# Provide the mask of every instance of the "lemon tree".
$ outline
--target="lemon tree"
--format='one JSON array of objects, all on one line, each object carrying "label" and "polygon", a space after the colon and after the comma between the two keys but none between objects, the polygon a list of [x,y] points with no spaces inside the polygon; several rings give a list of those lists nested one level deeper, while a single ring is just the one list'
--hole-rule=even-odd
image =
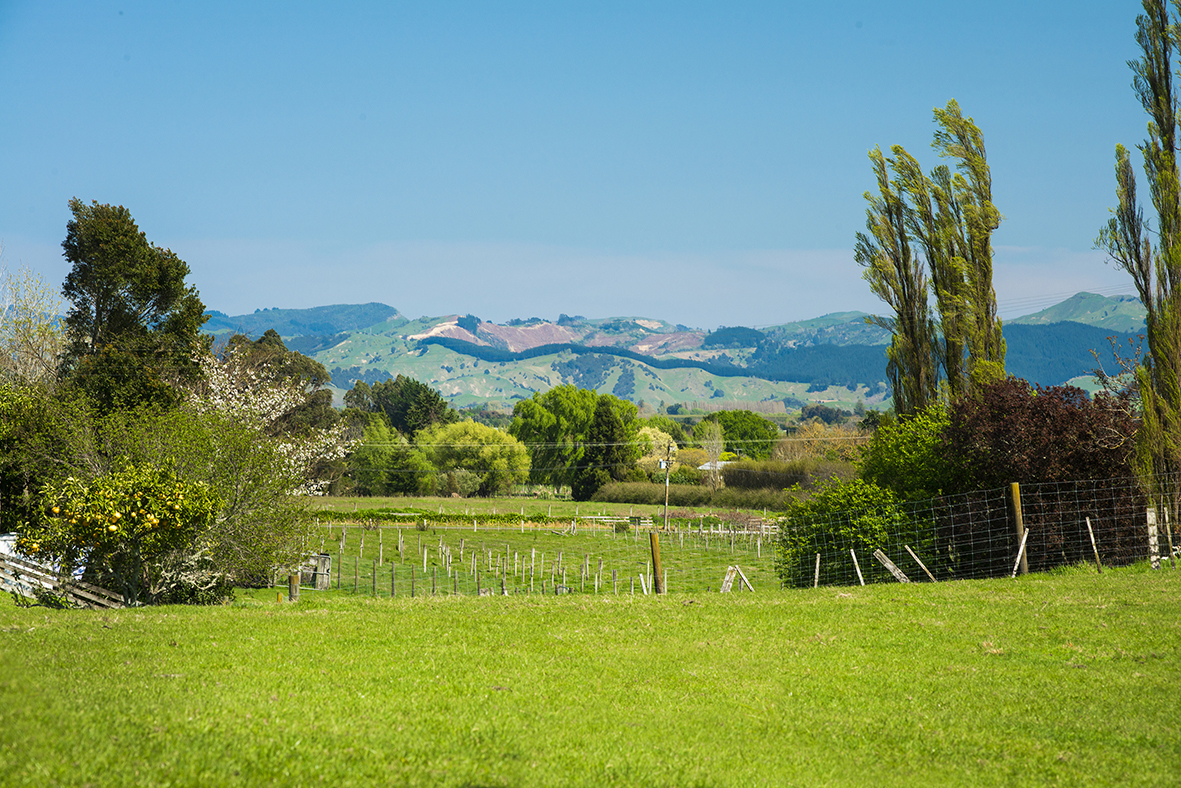
[{"label": "lemon tree", "polygon": [[35,520],[24,528],[16,545],[22,553],[57,566],[64,576],[83,569],[83,576],[121,593],[128,605],[148,603],[162,592],[161,575],[166,559],[201,551],[201,539],[213,523],[221,502],[208,485],[181,480],[169,471],[138,465],[87,481],[73,476],[48,484],[41,493],[42,505]]}]

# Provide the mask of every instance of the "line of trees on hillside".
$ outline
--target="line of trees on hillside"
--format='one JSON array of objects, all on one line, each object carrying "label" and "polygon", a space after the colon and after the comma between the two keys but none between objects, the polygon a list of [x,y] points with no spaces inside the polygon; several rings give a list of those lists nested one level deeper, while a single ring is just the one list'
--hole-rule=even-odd
[{"label": "line of trees on hillside", "polygon": [[567,343],[543,345],[516,352],[480,345],[449,337],[429,337],[419,341],[422,346],[438,345],[457,353],[494,363],[519,361],[567,352],[580,356],[592,355],[628,359],[661,370],[684,369],[698,369],[719,377],[755,377],[773,381],[786,381],[822,384],[826,387],[834,385],[854,385],[885,380],[885,364],[879,347],[855,345],[842,346],[832,345],[785,347],[773,342],[762,343],[745,366],[701,360],[656,358],[626,349],[600,346],[592,347]]}]

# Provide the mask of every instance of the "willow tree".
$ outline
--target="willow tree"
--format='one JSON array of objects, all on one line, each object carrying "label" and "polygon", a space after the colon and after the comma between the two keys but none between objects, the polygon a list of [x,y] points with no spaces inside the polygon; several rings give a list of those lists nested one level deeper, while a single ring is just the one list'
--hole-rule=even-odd
[{"label": "willow tree", "polygon": [[868,192],[864,195],[868,203],[866,227],[869,234],[857,233],[855,260],[866,269],[863,275],[874,293],[893,309],[893,317],[872,316],[866,320],[891,332],[892,339],[887,351],[887,373],[893,393],[895,411],[907,415],[924,410],[938,395],[937,356],[935,346],[935,330],[927,298],[927,283],[921,259],[912,252],[908,228],[908,209],[889,177],[888,165],[892,164],[876,146],[869,155],[878,183],[878,193]]},{"label": "willow tree", "polygon": [[1117,207],[1095,243],[1131,276],[1146,311],[1146,331],[1149,355],[1136,370],[1135,382],[1141,402],[1142,424],[1137,436],[1135,466],[1152,495],[1167,494],[1175,503],[1181,495],[1181,344],[1181,194],[1176,157],[1177,98],[1173,91],[1171,58],[1178,47],[1176,19],[1172,19],[1163,0],[1143,0],[1144,14],[1137,17],[1137,40],[1142,57],[1128,63],[1134,74],[1133,88],[1150,119],[1147,138],[1140,147],[1152,205],[1158,219],[1154,233],[1137,201],[1135,175],[1127,148],[1116,146]]}]

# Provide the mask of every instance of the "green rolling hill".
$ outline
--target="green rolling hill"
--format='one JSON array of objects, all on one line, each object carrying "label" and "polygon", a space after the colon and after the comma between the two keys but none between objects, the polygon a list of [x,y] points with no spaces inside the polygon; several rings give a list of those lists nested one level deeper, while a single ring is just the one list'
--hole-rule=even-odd
[{"label": "green rolling hill", "polygon": [[[329,368],[338,393],[350,388],[355,380],[375,381],[404,373],[431,385],[458,406],[495,402],[510,408],[513,402],[561,384],[574,384],[653,405],[689,404],[704,407],[750,406],[770,411],[796,408],[809,401],[851,407],[859,401],[871,407],[886,404],[885,355],[888,333],[865,322],[865,313],[847,312],[765,328],[723,327],[711,332],[646,317],[588,318],[563,315],[555,322],[532,317],[495,324],[471,315],[408,319],[391,306],[374,303],[303,309],[269,309],[235,317],[213,312],[205,330],[223,339],[238,330],[255,337],[274,326],[290,347],[313,357]],[[1091,350],[1110,360],[1109,335],[1122,340],[1142,325],[1143,310],[1134,298],[1080,293],[1051,308],[1005,323],[1009,372],[1048,386],[1089,374],[1097,366]]]}]

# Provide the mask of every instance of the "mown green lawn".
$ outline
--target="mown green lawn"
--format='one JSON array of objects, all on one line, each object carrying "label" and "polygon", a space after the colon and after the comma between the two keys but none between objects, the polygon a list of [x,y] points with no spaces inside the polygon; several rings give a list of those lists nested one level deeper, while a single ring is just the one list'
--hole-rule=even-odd
[{"label": "mown green lawn", "polygon": [[373,599],[335,592],[305,595],[298,605],[275,603],[273,590],[242,595],[233,606],[97,612],[0,607],[0,783],[7,785],[451,785],[888,786],[1177,785],[1181,748],[1178,714],[1181,572],[1137,567],[1098,574],[1082,569],[1010,580],[838,588],[751,594],[593,595]]}]

